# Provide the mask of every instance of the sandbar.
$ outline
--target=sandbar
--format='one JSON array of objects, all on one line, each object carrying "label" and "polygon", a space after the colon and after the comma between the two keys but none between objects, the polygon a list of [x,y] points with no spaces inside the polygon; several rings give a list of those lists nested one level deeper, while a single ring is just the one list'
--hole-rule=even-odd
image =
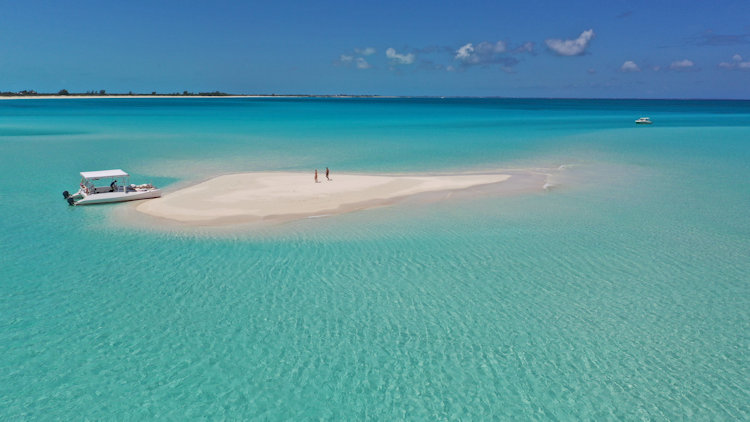
[{"label": "sandbar", "polygon": [[290,172],[252,172],[222,175],[182,189],[167,193],[160,198],[144,201],[136,206],[136,211],[155,217],[186,225],[217,226],[267,220],[285,220],[323,215],[330,215],[386,205],[403,198],[426,193],[459,190],[504,182],[511,178],[510,174],[489,174],[419,175],[372,175],[335,173],[329,182],[322,171],[316,184],[312,173]]}]

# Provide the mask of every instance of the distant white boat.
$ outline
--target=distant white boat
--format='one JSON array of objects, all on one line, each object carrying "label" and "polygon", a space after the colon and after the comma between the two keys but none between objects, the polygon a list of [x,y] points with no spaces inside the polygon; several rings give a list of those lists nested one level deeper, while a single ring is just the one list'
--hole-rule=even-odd
[{"label": "distant white boat", "polygon": [[635,121],[636,124],[651,124],[653,123],[650,118],[651,117],[642,117],[636,120]]},{"label": "distant white boat", "polygon": [[[70,205],[81,205],[96,204],[120,202],[144,199],[156,198],[161,196],[161,191],[157,188],[150,184],[143,184],[139,185],[129,184],[129,174],[120,169],[107,170],[83,172],[79,173],[82,177],[78,191],[72,195],[67,191],[63,191],[63,196]],[[97,186],[99,180],[111,181],[111,183]],[[119,179],[122,183],[117,183]]]}]

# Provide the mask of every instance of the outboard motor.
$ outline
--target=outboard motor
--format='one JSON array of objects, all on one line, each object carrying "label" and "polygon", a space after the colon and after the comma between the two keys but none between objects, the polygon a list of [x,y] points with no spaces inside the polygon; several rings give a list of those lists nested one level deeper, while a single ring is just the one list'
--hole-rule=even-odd
[{"label": "outboard motor", "polygon": [[71,206],[75,205],[75,202],[73,198],[69,196],[66,199],[69,205]]},{"label": "outboard motor", "polygon": [[67,190],[62,193],[62,194],[64,198],[64,199],[68,199],[70,195],[68,191]]}]

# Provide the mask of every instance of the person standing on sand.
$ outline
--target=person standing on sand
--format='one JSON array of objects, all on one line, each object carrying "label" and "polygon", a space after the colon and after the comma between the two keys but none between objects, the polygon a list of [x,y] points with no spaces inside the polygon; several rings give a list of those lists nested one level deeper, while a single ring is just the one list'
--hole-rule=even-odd
[{"label": "person standing on sand", "polygon": [[315,173],[314,177],[315,183],[319,183],[318,178],[318,173],[317,169],[315,169]]},{"label": "person standing on sand", "polygon": [[329,177],[329,169],[330,168],[326,167],[326,172],[325,174],[328,181],[332,180]]}]

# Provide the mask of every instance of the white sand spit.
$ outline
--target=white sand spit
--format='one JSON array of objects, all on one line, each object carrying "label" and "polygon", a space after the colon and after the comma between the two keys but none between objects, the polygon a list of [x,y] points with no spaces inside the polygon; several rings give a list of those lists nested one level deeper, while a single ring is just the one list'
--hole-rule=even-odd
[{"label": "white sand spit", "polygon": [[401,198],[424,193],[463,189],[506,181],[512,176],[505,174],[471,174],[428,176],[381,176],[336,173],[329,182],[321,171],[318,184],[314,182],[312,173],[276,172],[256,172],[220,176],[187,188],[166,194],[161,198],[146,201],[136,207],[137,211],[153,216],[182,223],[202,225],[222,225],[268,219],[283,219],[340,213],[384,205]]}]

